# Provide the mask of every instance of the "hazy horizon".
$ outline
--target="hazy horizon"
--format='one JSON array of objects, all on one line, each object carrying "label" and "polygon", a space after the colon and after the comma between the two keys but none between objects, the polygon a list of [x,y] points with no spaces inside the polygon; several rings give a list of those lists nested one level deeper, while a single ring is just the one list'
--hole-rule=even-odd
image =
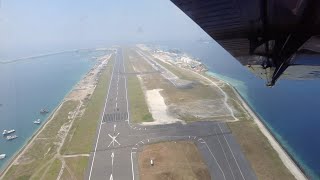
[{"label": "hazy horizon", "polygon": [[168,0],[139,0],[134,2],[127,0],[112,1],[110,2],[102,0],[86,1],[68,1],[58,0],[54,1],[46,0],[32,0],[28,1],[8,0],[2,0],[0,7],[0,58],[6,57],[9,52],[20,51],[29,54],[45,51],[81,48],[88,48],[101,47],[116,43],[132,43],[162,41],[171,41],[175,40],[180,41],[203,39],[209,39],[209,36],[195,23],[172,3]]}]

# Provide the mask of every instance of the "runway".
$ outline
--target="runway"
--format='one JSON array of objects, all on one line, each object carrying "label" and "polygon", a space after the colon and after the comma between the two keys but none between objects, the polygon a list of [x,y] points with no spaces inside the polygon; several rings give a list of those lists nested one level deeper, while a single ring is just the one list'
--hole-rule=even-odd
[{"label": "runway", "polygon": [[226,124],[221,122],[200,122],[190,123],[185,125],[179,124],[152,126],[146,126],[134,125],[130,123],[129,105],[127,91],[126,72],[121,47],[117,51],[104,109],[97,132],[94,148],[90,156],[89,162],[86,174],[86,179],[99,180],[99,179],[132,180],[139,179],[138,165],[137,160],[137,153],[141,150],[144,145],[151,143],[165,141],[190,140],[195,142],[207,165],[211,175],[214,179],[223,180],[252,180],[257,179],[249,164]]}]

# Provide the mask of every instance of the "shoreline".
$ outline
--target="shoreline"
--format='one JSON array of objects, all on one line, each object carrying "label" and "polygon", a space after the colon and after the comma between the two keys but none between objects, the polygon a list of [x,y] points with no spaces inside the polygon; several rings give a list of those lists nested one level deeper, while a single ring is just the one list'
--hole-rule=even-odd
[{"label": "shoreline", "polygon": [[[239,100],[240,100],[241,104],[247,112],[252,118],[255,123],[264,136],[268,139],[268,141],[274,150],[275,150],[279,157],[282,162],[292,175],[298,180],[306,180],[308,179],[303,169],[299,164],[281,144],[282,143],[278,141],[276,137],[270,129],[265,123],[264,121],[260,119],[253,109],[245,99],[241,95],[237,89],[229,83],[221,79],[210,74],[206,74],[209,76],[222,82],[230,87],[236,95]],[[188,70],[196,74],[197,74],[206,79],[217,86],[213,81],[201,73],[192,71],[188,69],[186,70]]]},{"label": "shoreline", "polygon": [[253,109],[250,105],[241,95],[236,88],[229,84],[229,83],[222,80],[225,83],[230,87],[231,87],[235,94],[236,94],[242,105],[250,115],[253,119],[253,120],[257,125],[259,129],[268,140],[271,145],[276,152],[283,163],[295,178],[301,180],[306,180],[308,179],[303,169],[299,164],[286,149],[287,148],[283,147],[274,134],[264,121],[260,119],[256,112],[255,113]]},{"label": "shoreline", "polygon": [[[260,132],[267,138],[268,142],[274,150],[280,159],[282,163],[294,177],[294,178],[304,180],[308,179],[306,173],[301,165],[294,158],[289,152],[281,143],[277,138],[276,134],[272,132],[272,131],[265,122],[261,119],[259,117],[254,111],[254,110],[246,100],[239,92],[236,88],[226,81],[225,80],[215,76],[212,74],[206,74],[207,70],[208,71],[208,67],[206,71],[201,71],[193,70],[189,68],[190,62],[184,62],[180,61],[173,61],[174,63],[171,62],[171,65],[181,68],[200,76],[204,79],[208,81],[213,85],[220,89],[225,95],[224,90],[221,89],[216,81],[218,81],[230,87],[235,94],[244,110],[252,117],[253,121],[257,126]],[[143,49],[144,47],[138,47],[143,50],[149,51],[151,50],[148,48]],[[190,57],[191,61],[196,61],[191,58]],[[202,65],[207,66],[205,64],[201,63]],[[184,64],[179,66],[178,64]],[[170,58],[170,56],[167,57]]]},{"label": "shoreline", "polygon": [[[268,139],[268,141],[274,150],[275,150],[279,157],[282,162],[292,175],[298,180],[306,180],[308,179],[303,169],[299,164],[281,144],[273,133],[263,120],[260,119],[253,109],[245,99],[241,95],[237,89],[229,83],[211,74],[205,74],[207,75],[222,82],[230,87],[236,95],[239,100],[240,100],[241,104],[243,107],[252,118],[255,123],[264,136]],[[196,74],[197,74],[206,79],[217,86],[216,83],[201,73],[206,73],[204,72],[195,72],[188,69],[186,70],[188,70]]]},{"label": "shoreline", "polygon": [[[18,150],[6,164],[6,165],[7,166],[0,170],[0,178],[1,180],[8,171],[14,164],[17,159],[20,158],[20,157],[34,141],[38,135],[39,135],[49,122],[51,122],[51,121],[57,112],[65,101],[65,97],[52,112],[48,117],[44,123],[34,132],[30,138],[26,140],[22,147]],[[66,97],[70,92],[65,96]],[[73,90],[72,88],[71,92]]]},{"label": "shoreline", "polygon": [[[92,69],[98,68],[100,64],[102,64],[103,60],[102,62],[99,58],[97,58],[95,63],[91,66],[86,73],[82,75],[77,83],[73,85],[69,91],[67,92],[63,98],[46,119],[44,123],[42,123],[40,127],[25,141],[21,148],[19,148],[16,152],[8,161],[0,171],[0,179],[4,178],[5,175],[8,171],[15,163],[25,152],[32,144],[36,139],[36,138],[45,128],[52,120],[60,109],[63,104],[67,101],[69,96],[75,91],[80,82],[86,78],[88,76]],[[105,57],[105,55],[100,57],[101,58]]]}]

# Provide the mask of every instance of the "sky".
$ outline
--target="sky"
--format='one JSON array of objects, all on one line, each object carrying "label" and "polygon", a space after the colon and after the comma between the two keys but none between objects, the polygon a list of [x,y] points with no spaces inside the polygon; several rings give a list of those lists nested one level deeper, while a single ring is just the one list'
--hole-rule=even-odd
[{"label": "sky", "polygon": [[85,48],[100,47],[109,44],[123,42],[141,42],[156,41],[179,40],[193,40],[209,38],[204,31],[179,9],[172,3],[168,0],[64,0],[29,0],[25,1],[17,0],[1,0],[0,13],[0,55],[11,51],[35,49],[56,49]]}]

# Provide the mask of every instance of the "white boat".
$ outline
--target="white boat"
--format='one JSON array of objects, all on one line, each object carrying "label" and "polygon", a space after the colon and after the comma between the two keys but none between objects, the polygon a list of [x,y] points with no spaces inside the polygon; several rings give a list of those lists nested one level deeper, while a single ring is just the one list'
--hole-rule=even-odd
[{"label": "white boat", "polygon": [[12,140],[18,138],[18,136],[17,135],[13,135],[11,136],[7,136],[6,139],[8,140]]},{"label": "white boat", "polygon": [[6,156],[6,154],[0,154],[0,160],[5,158]]},{"label": "white boat", "polygon": [[37,121],[33,121],[34,124],[40,124],[41,123],[40,119],[35,120]]},{"label": "white boat", "polygon": [[7,135],[15,132],[15,130],[13,129],[9,130],[4,130],[2,134],[5,135]]}]

